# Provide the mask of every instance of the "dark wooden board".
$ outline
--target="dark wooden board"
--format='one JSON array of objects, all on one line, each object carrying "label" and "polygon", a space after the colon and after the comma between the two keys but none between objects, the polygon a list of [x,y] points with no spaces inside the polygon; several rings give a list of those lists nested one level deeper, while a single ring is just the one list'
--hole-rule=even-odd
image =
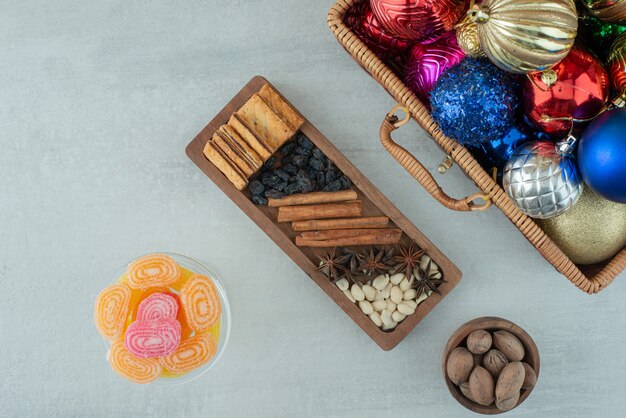
[{"label": "dark wooden board", "polygon": [[265,84],[270,82],[260,76],[255,76],[193,140],[186,148],[186,152],[190,159],[308,275],[348,316],[384,350],[390,350],[406,337],[427,314],[460,282],[462,274],[459,269],[435,246],[357,169],[306,119],[300,130],[349,178],[363,203],[363,216],[387,216],[390,220],[390,227],[396,226],[403,230],[403,241],[407,242],[413,240],[427,253],[440,268],[447,283],[440,286],[441,296],[434,294],[419,304],[415,314],[408,317],[391,332],[382,331],[353,303],[332,283],[321,273],[316,271],[316,255],[323,253],[327,250],[296,247],[294,240],[296,234],[292,231],[289,223],[276,224],[277,209],[254,205],[247,190],[239,191],[230,182],[203,154],[204,146],[218,128],[255,93]]}]

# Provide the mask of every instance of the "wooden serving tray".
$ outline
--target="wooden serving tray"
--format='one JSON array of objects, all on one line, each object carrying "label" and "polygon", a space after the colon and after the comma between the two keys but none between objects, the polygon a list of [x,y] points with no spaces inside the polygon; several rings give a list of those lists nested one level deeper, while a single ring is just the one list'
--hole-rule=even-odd
[{"label": "wooden serving tray", "polygon": [[403,231],[403,242],[415,241],[432,259],[440,268],[446,281],[439,288],[443,296],[433,294],[417,306],[416,312],[404,320],[392,331],[382,331],[361,311],[357,305],[351,302],[335,284],[331,283],[323,273],[316,271],[318,263],[317,255],[326,253],[329,249],[318,249],[296,246],[294,242],[296,234],[292,231],[289,223],[276,223],[277,208],[255,205],[250,199],[250,193],[246,190],[239,191],[232,184],[203,154],[203,148],[218,128],[254,94],[265,84],[270,82],[260,76],[255,76],[186,147],[186,152],[190,159],[304,271],[350,318],[384,350],[391,350],[409,334],[415,327],[461,280],[461,271],[435,246],[356,168],[306,119],[300,130],[351,180],[359,198],[363,203],[363,216],[387,216],[390,220],[390,228],[397,227]]}]

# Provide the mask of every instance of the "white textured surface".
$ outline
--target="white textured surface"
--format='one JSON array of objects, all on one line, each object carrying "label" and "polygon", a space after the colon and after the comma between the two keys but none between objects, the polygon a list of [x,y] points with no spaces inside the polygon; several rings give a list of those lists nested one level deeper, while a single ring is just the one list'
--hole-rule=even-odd
[{"label": "white textured surface", "polygon": [[[333,0],[133,1],[3,0],[0,5],[0,278],[4,287],[0,292],[0,416],[51,416],[356,417],[470,417],[448,394],[440,372],[440,354],[449,335],[463,322],[482,315],[499,315],[518,323],[535,338],[543,359],[538,386],[526,403],[508,416],[621,417],[626,401],[626,303],[624,276],[596,297],[585,296],[551,268],[497,209],[481,214],[452,213],[435,202],[386,154],[376,138],[380,122],[393,103],[386,93],[347,56],[326,27],[326,14]],[[217,111],[255,74],[264,74],[464,271],[464,281],[395,351],[384,353],[373,343],[301,271],[184,156],[184,147]],[[126,382],[111,371],[92,319],[93,299],[118,267],[136,255],[157,250],[176,251],[207,262],[223,275],[232,304],[234,322],[231,342],[220,364],[209,374],[183,387],[139,387]],[[412,123],[397,135],[433,171],[444,156]],[[476,191],[456,167],[440,180],[455,197]]]}]

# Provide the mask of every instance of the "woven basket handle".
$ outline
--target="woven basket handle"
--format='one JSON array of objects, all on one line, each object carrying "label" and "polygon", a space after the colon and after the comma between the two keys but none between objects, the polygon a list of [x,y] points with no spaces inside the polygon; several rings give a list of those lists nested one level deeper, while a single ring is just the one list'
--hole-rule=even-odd
[{"label": "woven basket handle", "polygon": [[[380,139],[384,147],[433,197],[443,205],[452,210],[459,211],[482,211],[488,209],[492,203],[490,197],[482,193],[476,193],[462,199],[454,199],[445,193],[431,174],[414,156],[401,146],[395,143],[391,137],[392,132],[407,123],[410,119],[411,115],[407,108],[398,105],[387,114],[383,123],[380,129]],[[398,110],[402,110],[406,113],[406,117],[400,121],[395,114]],[[479,199],[484,201],[479,204],[474,201]]]}]

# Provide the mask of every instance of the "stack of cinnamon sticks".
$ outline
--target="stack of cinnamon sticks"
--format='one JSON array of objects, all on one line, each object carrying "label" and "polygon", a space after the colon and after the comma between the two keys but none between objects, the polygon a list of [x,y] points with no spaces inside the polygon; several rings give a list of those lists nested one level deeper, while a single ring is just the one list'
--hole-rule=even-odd
[{"label": "stack of cinnamon sticks", "polygon": [[335,192],[318,192],[288,196],[280,199],[269,199],[268,206],[278,208],[278,223],[290,222],[293,230],[300,233],[296,237],[296,245],[307,247],[326,247],[368,245],[380,245],[395,244],[400,241],[402,234],[400,229],[388,228],[389,219],[383,216],[369,217],[363,217],[363,206],[355,190],[347,190]]}]

